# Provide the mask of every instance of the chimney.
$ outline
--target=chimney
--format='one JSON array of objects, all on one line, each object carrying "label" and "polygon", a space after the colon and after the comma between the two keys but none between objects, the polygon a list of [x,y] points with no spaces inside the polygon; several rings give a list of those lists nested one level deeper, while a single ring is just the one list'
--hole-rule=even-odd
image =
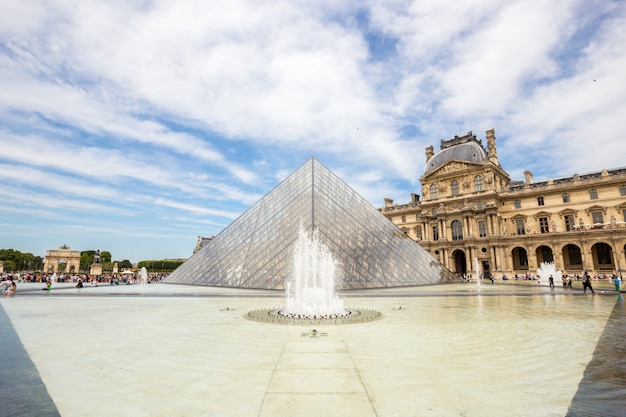
[{"label": "chimney", "polygon": [[426,160],[427,163],[433,156],[434,154],[434,148],[432,145],[425,148]]},{"label": "chimney", "polygon": [[529,171],[524,171],[525,181],[525,185],[529,185],[533,183],[533,174]]},{"label": "chimney", "polygon": [[393,200],[388,198],[386,198],[384,199],[385,205],[385,207],[392,207],[393,205]]},{"label": "chimney", "polygon": [[486,135],[488,150],[488,157],[491,162],[499,167],[499,161],[497,156],[496,143],[495,133],[495,129],[491,129],[486,131]]},{"label": "chimney", "polygon": [[411,199],[412,203],[418,203],[420,199],[420,197],[419,195],[415,193],[411,193]]}]

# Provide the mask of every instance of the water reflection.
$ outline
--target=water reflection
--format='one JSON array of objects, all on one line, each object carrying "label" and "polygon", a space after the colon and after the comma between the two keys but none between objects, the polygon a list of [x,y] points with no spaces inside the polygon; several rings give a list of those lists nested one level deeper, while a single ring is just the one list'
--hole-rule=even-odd
[{"label": "water reflection", "polygon": [[595,348],[592,359],[588,364],[571,404],[567,416],[571,417],[586,416],[614,416],[623,415],[626,404],[626,364],[624,360],[626,353],[626,308],[624,307],[622,294],[616,296],[616,302],[606,326]]}]

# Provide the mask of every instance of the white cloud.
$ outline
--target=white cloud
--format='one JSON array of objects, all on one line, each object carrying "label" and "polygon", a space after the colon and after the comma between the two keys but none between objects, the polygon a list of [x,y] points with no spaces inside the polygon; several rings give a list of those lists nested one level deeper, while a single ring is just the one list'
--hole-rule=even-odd
[{"label": "white cloud", "polygon": [[[312,155],[316,157],[376,205],[385,197],[407,201],[418,188],[424,165],[424,147],[472,129],[481,138],[485,129],[496,128],[500,161],[515,178],[528,168],[537,176],[560,176],[622,165],[625,143],[618,138],[625,125],[626,82],[624,78],[626,7],[622,1],[523,1],[475,0],[466,2],[416,1],[316,2],[186,1],[7,1],[0,2],[0,163],[10,171],[2,179],[31,191],[46,188],[44,201],[52,216],[63,216],[54,205],[55,195],[74,196],[73,211],[85,203],[98,212],[141,213],[146,222],[194,228],[203,223],[213,235],[226,218],[244,210]],[[101,206],[108,197],[120,203],[114,208]],[[40,214],[26,210],[24,216],[32,219]],[[132,224],[136,234],[142,233],[140,224]]]}]

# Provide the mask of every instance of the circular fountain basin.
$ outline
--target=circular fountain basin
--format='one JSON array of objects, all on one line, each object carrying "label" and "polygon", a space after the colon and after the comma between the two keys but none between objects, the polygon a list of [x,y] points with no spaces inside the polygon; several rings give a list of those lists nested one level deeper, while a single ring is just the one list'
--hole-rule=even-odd
[{"label": "circular fountain basin", "polygon": [[292,325],[302,325],[306,326],[311,325],[335,325],[365,323],[380,319],[383,315],[376,310],[347,308],[345,310],[345,314],[334,314],[318,316],[312,316],[296,314],[283,314],[283,307],[277,307],[279,308],[260,309],[248,312],[244,317],[247,319],[264,323]]}]

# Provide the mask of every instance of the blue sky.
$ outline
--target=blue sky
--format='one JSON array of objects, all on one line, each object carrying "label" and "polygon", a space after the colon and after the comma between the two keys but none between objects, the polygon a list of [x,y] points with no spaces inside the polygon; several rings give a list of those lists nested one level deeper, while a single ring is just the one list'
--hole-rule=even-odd
[{"label": "blue sky", "polygon": [[459,2],[425,1],[172,1],[41,1],[3,0],[0,7],[0,246],[44,256],[46,250],[66,244],[77,250],[109,250],[118,261],[190,257],[198,235],[214,236],[309,158],[314,156],[378,208],[386,197],[405,203],[413,192],[421,193],[419,178],[425,168],[424,148],[470,130],[483,140],[487,129],[495,128],[500,162],[515,180],[527,169],[539,180],[626,166],[626,50],[626,3],[622,1],[531,1],[491,0]]}]

